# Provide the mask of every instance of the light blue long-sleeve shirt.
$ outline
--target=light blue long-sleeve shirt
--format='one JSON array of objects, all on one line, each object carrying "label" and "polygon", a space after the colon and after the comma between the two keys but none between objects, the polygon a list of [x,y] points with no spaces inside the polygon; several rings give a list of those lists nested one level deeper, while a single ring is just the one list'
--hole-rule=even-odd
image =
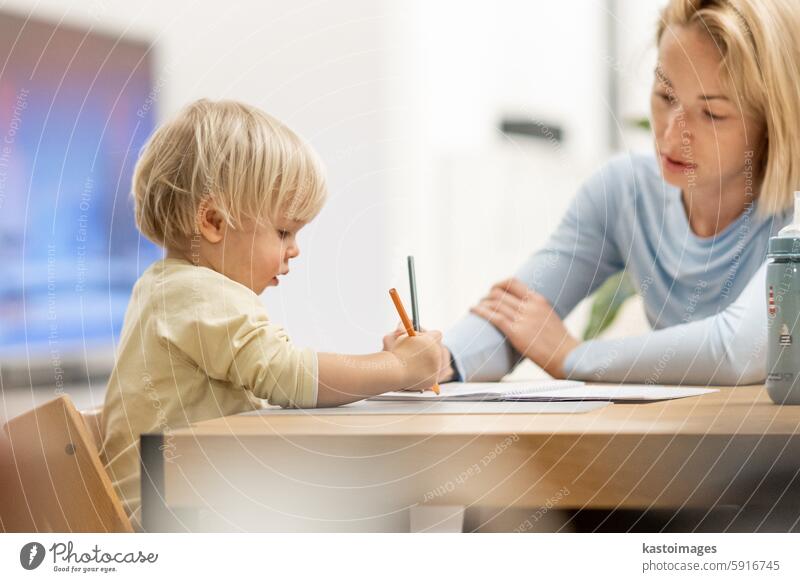
[{"label": "light blue long-sleeve shirt", "polygon": [[[788,212],[771,218],[759,215],[756,200],[732,223],[714,237],[702,238],[692,232],[683,206],[680,189],[665,183],[653,155],[623,155],[613,159],[584,183],[556,231],[542,249],[534,253],[514,276],[545,297],[562,318],[615,272],[625,269],[642,297],[647,317],[654,330],[644,335],[616,340],[595,340],[584,342],[567,357],[564,367],[569,378],[598,381],[690,384],[745,384],[763,381],[766,376],[766,341],[765,262],[768,240],[789,220]],[[450,349],[460,378],[472,381],[496,380],[511,371],[522,359],[499,330],[480,317],[468,314],[445,334],[444,343]]]}]

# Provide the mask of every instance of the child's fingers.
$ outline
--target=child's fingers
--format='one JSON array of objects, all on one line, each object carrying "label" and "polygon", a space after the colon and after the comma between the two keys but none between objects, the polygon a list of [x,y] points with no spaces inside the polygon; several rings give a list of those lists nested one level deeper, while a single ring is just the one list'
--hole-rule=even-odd
[{"label": "child's fingers", "polygon": [[404,336],[407,335],[403,329],[398,329],[392,331],[383,337],[383,349],[387,351],[391,350],[396,343]]}]

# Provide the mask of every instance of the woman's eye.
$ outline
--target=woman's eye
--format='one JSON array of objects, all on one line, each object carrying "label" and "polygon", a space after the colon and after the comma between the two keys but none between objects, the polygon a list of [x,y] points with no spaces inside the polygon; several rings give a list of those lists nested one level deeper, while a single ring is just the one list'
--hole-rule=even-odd
[{"label": "woman's eye", "polygon": [[711,111],[704,110],[703,112],[706,117],[712,120],[719,121],[725,119],[725,117],[723,116],[716,115],[710,112]]},{"label": "woman's eye", "polygon": [[670,98],[668,94],[663,92],[658,92],[657,95],[662,101],[666,103],[670,103]]},{"label": "woman's eye", "polygon": [[283,230],[279,230],[279,234],[282,239],[283,239],[289,236],[291,234],[287,231]]}]

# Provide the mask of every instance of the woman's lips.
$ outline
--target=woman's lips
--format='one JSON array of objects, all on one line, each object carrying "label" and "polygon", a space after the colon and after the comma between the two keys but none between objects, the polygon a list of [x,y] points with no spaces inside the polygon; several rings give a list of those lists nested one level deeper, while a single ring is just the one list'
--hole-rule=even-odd
[{"label": "woman's lips", "polygon": [[682,162],[663,154],[659,157],[661,158],[662,166],[668,171],[676,173],[685,173],[694,170],[697,164]]}]

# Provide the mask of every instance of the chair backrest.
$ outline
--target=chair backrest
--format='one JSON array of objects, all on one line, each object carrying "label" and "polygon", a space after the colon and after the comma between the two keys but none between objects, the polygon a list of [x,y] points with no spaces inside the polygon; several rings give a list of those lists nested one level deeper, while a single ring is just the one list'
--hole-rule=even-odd
[{"label": "chair backrest", "polygon": [[102,447],[103,443],[102,426],[102,407],[92,409],[79,411],[91,435],[94,444],[98,452]]},{"label": "chair backrest", "polygon": [[63,395],[43,405],[11,420],[5,425],[24,499],[18,501],[24,503],[35,532],[133,532],[132,527],[101,463],[95,439],[69,397]]}]

